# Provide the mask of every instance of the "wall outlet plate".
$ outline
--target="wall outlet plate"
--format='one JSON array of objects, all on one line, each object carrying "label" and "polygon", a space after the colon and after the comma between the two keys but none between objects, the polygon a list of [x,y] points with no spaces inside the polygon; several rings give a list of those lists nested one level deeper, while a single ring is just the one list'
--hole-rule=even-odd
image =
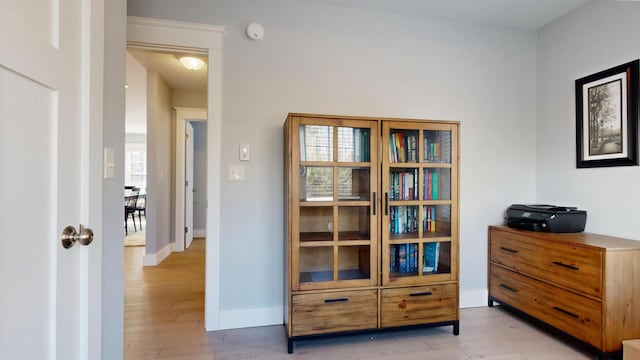
[{"label": "wall outlet plate", "polygon": [[229,165],[229,180],[236,181],[241,181],[245,179],[245,169],[244,165],[232,164],[233,165]]}]

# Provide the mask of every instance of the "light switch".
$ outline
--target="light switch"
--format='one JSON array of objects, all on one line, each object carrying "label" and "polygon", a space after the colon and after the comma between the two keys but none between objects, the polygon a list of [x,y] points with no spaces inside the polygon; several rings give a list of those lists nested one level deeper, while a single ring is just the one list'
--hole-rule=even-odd
[{"label": "light switch", "polygon": [[115,162],[114,149],[110,148],[104,148],[104,178],[107,179],[113,179],[115,176]]},{"label": "light switch", "polygon": [[239,159],[242,161],[249,161],[250,159],[250,145],[248,144],[241,144],[239,147]]},{"label": "light switch", "polygon": [[245,178],[245,170],[244,165],[235,165],[235,164],[229,166],[229,180],[238,181],[244,180]]}]

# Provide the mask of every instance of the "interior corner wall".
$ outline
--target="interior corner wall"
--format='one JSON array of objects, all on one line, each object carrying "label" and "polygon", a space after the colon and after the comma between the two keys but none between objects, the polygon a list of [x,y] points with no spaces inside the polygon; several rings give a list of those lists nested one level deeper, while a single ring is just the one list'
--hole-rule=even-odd
[{"label": "interior corner wall", "polygon": [[637,219],[638,207],[640,200],[640,167],[636,166],[576,169],[576,155],[575,80],[624,63],[640,58],[640,20],[640,2],[606,1],[597,0],[542,29],[539,33],[538,47],[537,132],[536,196],[537,202],[576,206],[587,211],[586,231],[640,240],[640,223]]},{"label": "interior corner wall", "polygon": [[[283,285],[283,139],[282,125],[289,112],[460,120],[461,124],[460,143],[461,164],[460,176],[461,306],[486,306],[487,225],[502,223],[504,210],[512,203],[533,201],[535,197],[536,32],[451,22],[423,17],[334,6],[319,2],[290,0],[184,0],[128,0],[128,14],[225,26],[223,58],[221,173],[226,175],[229,165],[238,164],[238,144],[251,145],[251,161],[244,162],[246,179],[242,181],[221,180],[220,325],[224,328],[282,323]],[[265,37],[258,42],[246,38],[245,27],[251,21],[261,22],[265,29]]]},{"label": "interior corner wall", "polygon": [[171,199],[173,192],[171,185],[171,162],[172,157],[171,148],[172,108],[171,102],[172,98],[172,93],[171,89],[164,79],[156,72],[148,72],[147,77],[147,168],[147,187],[146,210],[147,223],[146,234],[146,255],[156,255],[162,252],[166,252],[166,247],[171,245],[171,226],[172,222]]}]

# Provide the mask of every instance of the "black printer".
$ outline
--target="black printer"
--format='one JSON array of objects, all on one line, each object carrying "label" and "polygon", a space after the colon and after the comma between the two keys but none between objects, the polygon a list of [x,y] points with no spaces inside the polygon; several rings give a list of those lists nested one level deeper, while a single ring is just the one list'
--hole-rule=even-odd
[{"label": "black printer", "polygon": [[587,216],[586,211],[577,209],[576,207],[569,207],[540,204],[527,205],[519,204],[513,204],[506,210],[505,219],[508,227],[533,231],[537,231],[559,233],[567,233],[580,232],[584,231]]}]

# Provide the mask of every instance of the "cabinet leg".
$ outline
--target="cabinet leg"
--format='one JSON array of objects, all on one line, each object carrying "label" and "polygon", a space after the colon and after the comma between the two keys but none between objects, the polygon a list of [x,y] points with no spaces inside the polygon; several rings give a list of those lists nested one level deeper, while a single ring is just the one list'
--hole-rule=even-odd
[{"label": "cabinet leg", "polygon": [[288,354],[292,354],[294,350],[294,341],[292,339],[288,339]]},{"label": "cabinet leg", "polygon": [[494,302],[492,298],[490,297],[488,297],[488,307],[492,307],[494,306]]},{"label": "cabinet leg", "polygon": [[456,320],[453,325],[453,335],[458,336],[459,334],[459,320]]}]

